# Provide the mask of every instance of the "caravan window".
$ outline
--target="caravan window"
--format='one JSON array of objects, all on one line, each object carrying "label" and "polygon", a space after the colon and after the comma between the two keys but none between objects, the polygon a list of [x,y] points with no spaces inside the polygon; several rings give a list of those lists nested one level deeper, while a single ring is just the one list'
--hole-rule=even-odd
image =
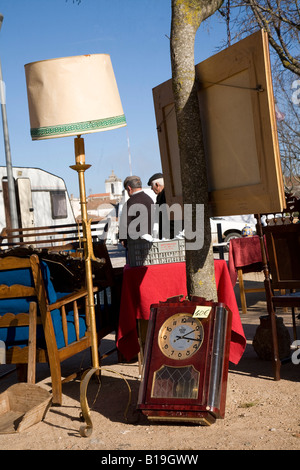
[{"label": "caravan window", "polygon": [[66,192],[64,191],[51,191],[50,194],[51,201],[52,217],[54,219],[58,219],[67,218],[67,209]]}]

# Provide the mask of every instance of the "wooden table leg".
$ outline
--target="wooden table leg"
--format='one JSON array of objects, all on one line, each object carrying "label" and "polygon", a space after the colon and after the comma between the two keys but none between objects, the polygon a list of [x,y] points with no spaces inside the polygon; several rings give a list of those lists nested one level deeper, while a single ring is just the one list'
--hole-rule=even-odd
[{"label": "wooden table leg", "polygon": [[245,292],[243,276],[243,273],[241,268],[237,268],[238,278],[240,295],[242,311],[243,315],[247,313],[247,308]]}]

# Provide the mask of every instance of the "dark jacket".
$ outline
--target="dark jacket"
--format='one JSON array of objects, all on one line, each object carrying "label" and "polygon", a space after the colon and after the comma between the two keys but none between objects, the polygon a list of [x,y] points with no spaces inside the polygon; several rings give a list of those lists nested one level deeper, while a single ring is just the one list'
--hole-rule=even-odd
[{"label": "dark jacket", "polygon": [[[131,196],[126,202],[123,207],[120,219],[119,230],[120,228],[120,241],[126,242],[130,237],[130,227],[141,233],[140,234],[140,237],[145,234],[152,234],[152,220],[151,211],[154,203],[151,197],[147,195],[144,191],[138,191]],[[140,211],[138,205],[143,205],[144,207]],[[131,209],[134,213],[133,215],[129,215]],[[134,222],[138,218],[137,225]],[[126,233],[126,239],[123,237]],[[136,208],[134,207],[136,204]]]},{"label": "dark jacket", "polygon": [[[169,220],[169,218],[166,213],[164,217],[160,211],[159,216],[159,221],[158,219],[159,227],[159,239],[162,239],[164,234],[163,227],[163,223],[169,224],[170,238],[174,238],[174,222],[173,220]],[[165,191],[164,189],[157,195],[156,200],[156,204],[159,206],[166,204],[166,200]]]}]

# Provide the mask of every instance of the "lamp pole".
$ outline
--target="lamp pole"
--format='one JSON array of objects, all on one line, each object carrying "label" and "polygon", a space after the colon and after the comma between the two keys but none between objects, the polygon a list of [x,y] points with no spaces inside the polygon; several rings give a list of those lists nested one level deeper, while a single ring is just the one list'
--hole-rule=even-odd
[{"label": "lamp pole", "polygon": [[[16,201],[14,180],[13,175],[11,157],[10,145],[9,138],[7,117],[6,110],[6,104],[4,88],[4,84],[2,74],[1,60],[0,62],[0,93],[1,105],[3,128],[4,141],[5,149],[6,161],[7,175],[8,189],[10,212],[11,228],[18,228],[19,226],[18,221]],[[2,26],[3,20],[3,16],[0,12],[0,31]]]}]

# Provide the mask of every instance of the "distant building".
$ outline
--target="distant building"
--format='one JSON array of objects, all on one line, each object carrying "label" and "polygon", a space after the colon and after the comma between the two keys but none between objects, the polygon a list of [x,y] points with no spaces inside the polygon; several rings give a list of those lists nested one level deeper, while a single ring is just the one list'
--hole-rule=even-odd
[{"label": "distant building", "polygon": [[105,187],[106,193],[110,193],[110,199],[115,199],[119,201],[121,200],[123,187],[122,180],[115,175],[113,169],[108,179],[105,180]]},{"label": "distant building", "polygon": [[[116,206],[120,201],[122,197],[122,180],[115,175],[113,170],[110,175],[105,181],[105,193],[99,193],[91,194],[87,196],[87,207],[88,217],[93,220],[97,220],[100,221],[106,219],[109,214],[114,214],[116,210]],[[75,198],[71,194],[71,203],[76,220],[81,220],[80,198]]]}]

